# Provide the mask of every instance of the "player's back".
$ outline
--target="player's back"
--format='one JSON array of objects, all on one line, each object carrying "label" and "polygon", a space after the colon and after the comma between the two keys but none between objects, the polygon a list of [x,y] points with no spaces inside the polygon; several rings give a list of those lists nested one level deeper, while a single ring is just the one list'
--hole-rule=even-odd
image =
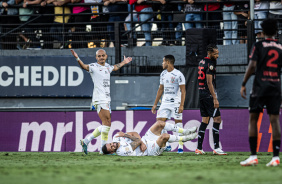
[{"label": "player's back", "polygon": [[281,84],[280,79],[282,59],[282,45],[278,42],[272,39],[268,39],[255,43],[251,54],[250,57],[251,60],[257,61],[256,71],[255,76],[253,87],[252,94],[253,97],[258,96],[277,96],[281,94]]}]

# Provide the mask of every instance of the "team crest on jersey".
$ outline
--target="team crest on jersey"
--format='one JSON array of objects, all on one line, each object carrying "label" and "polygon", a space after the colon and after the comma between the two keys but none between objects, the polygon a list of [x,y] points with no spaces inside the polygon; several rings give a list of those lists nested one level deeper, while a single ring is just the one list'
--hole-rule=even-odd
[{"label": "team crest on jersey", "polygon": [[171,77],[171,83],[174,83],[175,81],[175,77]]},{"label": "team crest on jersey", "polygon": [[105,74],[107,74],[107,71],[105,71]]},{"label": "team crest on jersey", "polygon": [[214,66],[212,65],[210,65],[209,68],[210,70],[214,70]]}]

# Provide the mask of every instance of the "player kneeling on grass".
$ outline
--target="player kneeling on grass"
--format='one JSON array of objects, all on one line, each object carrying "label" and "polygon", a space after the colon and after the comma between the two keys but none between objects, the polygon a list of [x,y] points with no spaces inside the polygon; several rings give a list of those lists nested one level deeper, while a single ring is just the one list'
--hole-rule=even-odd
[{"label": "player kneeling on grass", "polygon": [[[197,136],[197,127],[193,127],[190,129],[186,129],[180,128],[172,124],[161,121],[157,121],[146,133],[141,139],[140,135],[136,132],[130,132],[126,133],[120,132],[116,134],[113,138],[113,143],[108,143],[102,147],[103,154],[113,154],[115,153],[120,156],[157,156],[161,154],[164,150],[167,142],[177,142],[181,141],[186,142],[195,139]],[[179,136],[167,134],[161,134],[163,129],[183,134],[183,136]]]}]

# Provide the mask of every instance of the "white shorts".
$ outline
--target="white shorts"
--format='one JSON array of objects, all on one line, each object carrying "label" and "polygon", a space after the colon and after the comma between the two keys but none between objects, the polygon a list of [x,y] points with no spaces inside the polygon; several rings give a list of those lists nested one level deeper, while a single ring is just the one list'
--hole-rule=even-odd
[{"label": "white shorts", "polygon": [[147,155],[150,156],[156,156],[160,155],[164,151],[165,147],[161,148],[156,142],[156,140],[160,137],[156,135],[151,132],[150,130],[150,128],[142,138],[142,141],[146,144],[147,148]]},{"label": "white shorts", "polygon": [[110,102],[106,103],[97,104],[94,102],[91,103],[91,108],[92,110],[96,109],[97,111],[97,113],[98,115],[101,110],[101,109],[108,110],[111,114],[111,111]]},{"label": "white shorts", "polygon": [[174,118],[176,120],[182,120],[183,115],[181,114],[183,113],[178,113],[178,111],[180,103],[178,105],[178,103],[176,104],[161,104],[161,105],[158,111],[157,112],[157,118],[165,118],[169,119]]},{"label": "white shorts", "polygon": [[156,135],[151,132],[150,129],[149,129],[142,138],[143,139],[147,141],[155,141],[160,137]]},{"label": "white shorts", "polygon": [[160,148],[159,145],[155,142],[157,141],[147,141],[146,147],[147,145],[147,150],[148,156],[157,156],[163,153],[163,152],[165,148],[166,147]]}]

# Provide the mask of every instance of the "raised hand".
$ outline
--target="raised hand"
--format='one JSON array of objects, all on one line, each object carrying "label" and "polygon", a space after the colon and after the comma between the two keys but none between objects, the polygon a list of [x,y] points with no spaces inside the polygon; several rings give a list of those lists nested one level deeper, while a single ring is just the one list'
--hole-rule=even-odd
[{"label": "raised hand", "polygon": [[70,50],[72,54],[75,58],[78,58],[78,56],[76,52],[72,49]]},{"label": "raised hand", "polygon": [[127,64],[133,60],[131,59],[133,58],[129,57],[124,56],[124,63]]}]

